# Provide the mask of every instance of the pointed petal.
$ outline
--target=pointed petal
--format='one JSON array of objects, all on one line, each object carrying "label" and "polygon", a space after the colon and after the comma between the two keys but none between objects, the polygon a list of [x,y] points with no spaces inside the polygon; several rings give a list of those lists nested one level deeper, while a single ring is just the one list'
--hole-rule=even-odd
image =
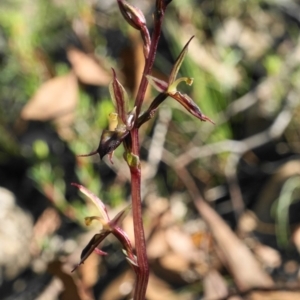
[{"label": "pointed petal", "polygon": [[122,142],[129,133],[129,131],[128,130],[124,131],[120,131],[116,130],[117,131],[112,131],[104,130],[101,136],[100,144],[99,145],[98,150],[97,150],[99,154],[101,159],[106,155],[112,153]]},{"label": "pointed petal", "polygon": [[[139,267],[137,261],[137,256],[133,254],[131,255],[124,249],[122,249],[122,251],[124,254],[129,263],[135,267]],[[132,257],[130,258],[129,259],[129,254]]]},{"label": "pointed petal", "polygon": [[130,257],[126,256],[126,260],[133,266],[135,267],[139,267],[137,263],[137,259],[134,260],[129,258]]},{"label": "pointed petal", "polygon": [[100,233],[93,236],[93,237],[87,245],[83,250],[81,254],[81,258],[80,262],[76,265],[72,271],[72,272],[76,270],[78,266],[79,266],[84,263],[84,262],[95,249],[103,240],[110,232],[108,231],[104,231]]},{"label": "pointed petal", "polygon": [[120,226],[122,222],[127,215],[131,209],[131,205],[129,205],[126,207],[115,216],[109,223],[111,228],[115,227],[116,226]]},{"label": "pointed petal", "polygon": [[108,159],[112,165],[113,163],[114,165],[113,161],[113,155],[114,151],[111,152],[106,155],[108,155]]},{"label": "pointed petal", "polygon": [[96,220],[100,222],[102,226],[102,228],[107,228],[108,224],[107,220],[105,220],[101,217],[97,216],[88,216],[90,217],[85,217],[84,220],[85,220],[85,224],[86,226],[90,226],[93,221]]},{"label": "pointed petal", "polygon": [[169,85],[171,85],[175,80],[177,76],[179,70],[183,61],[185,56],[186,56],[188,50],[188,46],[191,41],[194,37],[193,35],[184,47],[179,55],[176,60],[170,75],[169,80]]},{"label": "pointed petal", "polygon": [[168,83],[155,77],[150,75],[146,75],[146,77],[150,85],[154,87],[158,92],[162,93],[166,91],[168,87]]},{"label": "pointed petal", "polygon": [[111,229],[112,234],[116,237],[123,246],[123,247],[127,252],[129,257],[132,258],[133,252],[133,248],[131,244],[130,240],[127,234],[123,229],[118,226],[116,226],[112,228]]},{"label": "pointed petal", "polygon": [[118,80],[114,69],[112,69],[113,73],[113,80],[109,85],[109,89],[111,97],[116,107],[116,109],[117,113],[122,120],[125,125],[126,121],[126,117],[128,109],[128,96],[126,90]]},{"label": "pointed petal", "polygon": [[94,252],[101,256],[106,256],[107,254],[107,252],[103,251],[100,249],[96,247],[94,250]]},{"label": "pointed petal", "polygon": [[181,94],[180,92],[175,92],[177,93],[171,94],[168,95],[177,101],[188,111],[193,115],[202,121],[208,121],[214,124],[215,124],[212,120],[203,114],[200,109],[196,104],[189,96],[185,94]]},{"label": "pointed petal", "polygon": [[130,264],[134,269],[136,272],[138,267],[137,258],[134,252],[130,241],[125,231],[120,228],[120,227],[116,227],[112,229],[112,233],[119,241],[122,245],[123,246],[123,250],[122,250]]},{"label": "pointed petal", "polygon": [[95,195],[90,191],[83,186],[76,183],[71,183],[71,185],[75,186],[84,194],[91,200],[92,200],[95,205],[96,205],[100,212],[102,219],[108,223],[110,219],[109,218],[106,208],[103,202]]},{"label": "pointed petal", "polygon": [[98,150],[95,150],[91,152],[86,154],[81,154],[75,156],[79,157],[85,157],[92,156],[96,154],[98,154]]}]

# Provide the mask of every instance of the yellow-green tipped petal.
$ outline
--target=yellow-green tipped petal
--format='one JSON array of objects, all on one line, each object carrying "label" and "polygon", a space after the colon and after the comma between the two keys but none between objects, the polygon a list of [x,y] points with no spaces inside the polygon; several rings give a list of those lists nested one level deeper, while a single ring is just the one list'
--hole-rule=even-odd
[{"label": "yellow-green tipped petal", "polygon": [[75,183],[72,183],[73,186],[75,186],[93,202],[96,206],[100,212],[100,216],[99,219],[101,219],[105,221],[107,223],[110,221],[106,208],[103,202],[95,195],[90,191],[83,186]]},{"label": "yellow-green tipped petal", "polygon": [[104,225],[108,223],[100,217],[98,216],[91,216],[89,217],[85,217],[85,224],[86,226],[90,226],[93,221],[95,220],[99,221],[102,225],[102,226],[106,226]]},{"label": "yellow-green tipped petal", "polygon": [[184,47],[178,57],[175,62],[175,64],[171,72],[171,74],[169,78],[169,85],[171,85],[175,80],[177,76],[179,70],[186,55],[188,50],[188,46],[191,41],[194,37],[193,35]]},{"label": "yellow-green tipped petal", "polygon": [[167,93],[170,94],[175,94],[177,91],[177,86],[178,86],[180,82],[185,82],[188,86],[192,85],[193,81],[193,78],[187,77],[182,77],[178,79],[173,82],[168,88]]}]

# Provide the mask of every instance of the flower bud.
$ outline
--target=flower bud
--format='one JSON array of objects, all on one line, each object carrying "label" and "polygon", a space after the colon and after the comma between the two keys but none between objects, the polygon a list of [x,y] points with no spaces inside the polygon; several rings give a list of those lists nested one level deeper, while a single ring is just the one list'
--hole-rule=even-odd
[{"label": "flower bud", "polygon": [[131,5],[127,2],[122,0],[118,0],[118,4],[121,12],[124,18],[131,26],[140,31],[143,40],[144,48],[144,54],[145,58],[148,58],[148,56],[150,49],[151,40],[150,35],[148,29],[146,25],[146,21],[145,17],[143,13],[140,9],[135,7]]},{"label": "flower bud", "polygon": [[133,27],[138,30],[140,30],[145,26],[146,22],[145,17],[141,10],[131,5],[127,2],[122,0],[118,0],[118,4],[121,12],[126,21]]}]

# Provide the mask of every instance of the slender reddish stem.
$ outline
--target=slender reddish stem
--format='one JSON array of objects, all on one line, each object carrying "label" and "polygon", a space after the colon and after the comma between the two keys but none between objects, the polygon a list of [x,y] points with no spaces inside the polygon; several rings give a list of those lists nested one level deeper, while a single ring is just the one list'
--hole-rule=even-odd
[{"label": "slender reddish stem", "polygon": [[[135,242],[137,258],[138,266],[136,284],[134,295],[134,300],[144,300],[148,283],[149,275],[149,269],[144,231],[142,215],[141,188],[141,169],[139,163],[138,166],[130,167],[131,177],[132,204],[133,217],[134,223],[134,228]],[[138,129],[134,128],[131,132],[132,144],[132,151],[135,155],[139,154],[139,146]]]},{"label": "slender reddish stem", "polygon": [[[149,267],[146,249],[146,245],[142,215],[141,184],[141,167],[139,162],[137,166],[130,166],[131,178],[132,205],[134,228],[135,242],[138,266],[136,284],[134,294],[134,300],[144,300],[146,293],[149,277]],[[136,111],[137,116],[139,116],[144,99],[148,83],[146,76],[151,73],[155,58],[159,39],[161,34],[161,29],[165,6],[164,9],[156,13],[154,29],[152,36],[150,49],[148,57],[146,60],[143,74],[135,101]],[[137,121],[130,133],[131,135],[131,151],[133,155],[140,157],[138,124]]]},{"label": "slender reddish stem", "polygon": [[163,20],[164,15],[164,11],[160,11],[160,13],[155,19],[154,29],[151,40],[151,44],[149,53],[148,58],[146,61],[141,80],[137,94],[136,98],[135,105],[137,108],[136,113],[137,111],[137,116],[139,115],[141,108],[142,103],[143,103],[146,91],[148,85],[148,81],[145,75],[149,75],[151,73],[155,58],[156,57],[157,47],[161,33],[162,22]]}]

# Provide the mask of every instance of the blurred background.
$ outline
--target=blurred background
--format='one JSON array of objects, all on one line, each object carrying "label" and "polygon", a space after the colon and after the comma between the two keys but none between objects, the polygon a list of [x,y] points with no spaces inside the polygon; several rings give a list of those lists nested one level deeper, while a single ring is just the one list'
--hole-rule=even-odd
[{"label": "blurred background", "polygon": [[[151,271],[147,300],[222,299],[299,299],[300,203],[300,37],[300,3],[295,0],[185,0],[173,0],[167,10],[153,74],[166,79],[178,54],[191,36],[195,35],[179,74],[195,78],[192,87],[180,86],[216,124],[203,123],[193,117],[171,99],[167,99],[153,119],[141,127],[141,145],[144,219]],[[119,79],[134,100],[143,68],[143,51],[140,34],[125,23],[115,1],[103,0],[0,0],[0,299],[10,300],[95,299],[130,299],[134,277],[117,241],[109,236],[100,247],[109,254],[103,258],[94,253],[72,274],[72,269],[79,260],[82,249],[98,230],[97,224],[88,228],[84,224],[84,217],[97,214],[93,205],[69,183],[74,182],[82,184],[101,198],[112,217],[130,201],[130,178],[121,147],[116,150],[112,164],[106,159],[100,161],[98,155],[86,158],[75,156],[97,150],[102,130],[108,128],[108,116],[114,109],[108,91],[112,67],[117,71]],[[152,14],[155,1],[129,1],[144,11],[150,31],[152,27]],[[123,227],[133,242],[132,219],[130,215],[124,220]],[[148,89],[144,109],[148,107],[157,92]]]}]

